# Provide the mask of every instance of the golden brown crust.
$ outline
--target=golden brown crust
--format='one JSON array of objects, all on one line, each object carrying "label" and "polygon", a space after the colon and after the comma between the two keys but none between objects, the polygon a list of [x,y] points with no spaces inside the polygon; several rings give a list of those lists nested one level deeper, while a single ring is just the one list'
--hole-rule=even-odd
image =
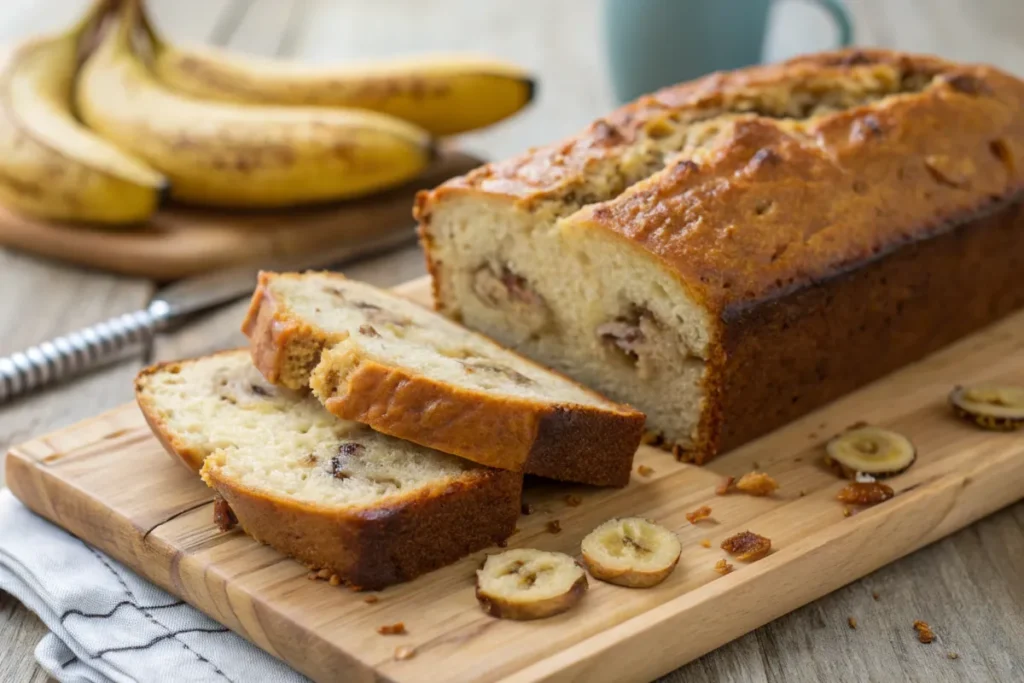
[{"label": "golden brown crust", "polygon": [[[551,478],[603,486],[625,486],[628,482],[634,453],[639,446],[645,415],[628,407],[575,405],[558,406],[525,398],[495,396],[426,377],[414,371],[361,357],[353,359],[353,368],[343,378],[326,371],[309,380],[309,367],[291,372],[292,382],[304,387],[311,383],[327,409],[337,417],[367,424],[375,430],[491,467],[530,473]],[[344,337],[328,338],[322,330],[290,317],[285,307],[270,294],[268,284],[273,274],[261,273],[260,286],[254,295],[243,330],[251,339],[254,361],[269,382],[284,382],[286,359],[295,355],[293,348],[316,349],[315,359],[319,361],[320,351]]]},{"label": "golden brown crust", "polygon": [[[992,67],[954,64],[937,58],[879,50],[846,50],[797,58],[780,64],[716,74],[644,97],[597,122],[579,136],[508,161],[480,168],[419,198],[416,213],[426,234],[435,204],[459,193],[503,198],[526,211],[544,200],[572,193],[597,159],[619,159],[649,125],[666,117],[688,120],[731,112],[705,148],[685,159],[668,157],[665,168],[603,203],[590,204],[562,220],[620,239],[651,259],[651,267],[667,269],[712,315],[713,325],[697,444],[684,456],[699,463],[775,428],[1024,306],[1024,271],[1017,256],[1024,251],[1024,212],[1019,203],[1024,181],[1024,83]],[[735,115],[804,100],[811,104],[825,91],[855,93],[887,82],[886,96],[795,115]],[[424,239],[436,297],[440,269]]]},{"label": "golden brown crust", "polygon": [[1010,204],[989,215],[966,221],[941,236],[910,245],[858,270],[752,308],[724,325],[723,347],[730,360],[709,373],[709,382],[718,384],[715,419],[721,426],[721,432],[707,431],[706,440],[695,451],[695,459],[701,463],[719,451],[733,448],[784,424],[859,387],[943,347],[1024,306],[1024,270],[1014,256],[1024,253],[1024,204]]},{"label": "golden brown crust", "polygon": [[250,349],[254,365],[269,382],[295,390],[305,390],[310,372],[319,360],[320,353],[329,340],[302,321],[288,316],[284,308],[277,304],[268,286],[273,273],[260,272],[258,282],[242,325],[241,331],[250,339]]},{"label": "golden brown crust", "polygon": [[465,475],[447,485],[406,494],[363,511],[340,508],[326,508],[251,489],[221,476],[217,467],[206,466],[203,478],[227,501],[243,529],[249,536],[309,565],[327,570],[354,588],[374,590],[408,580],[451,563],[475,551],[501,542],[513,533],[519,512],[522,476],[513,472],[492,469]]},{"label": "golden brown crust", "polygon": [[526,399],[493,397],[434,380],[399,367],[388,366],[363,358],[345,378],[333,378],[339,384],[315,387],[320,395],[333,396],[324,401],[325,407],[338,417],[367,424],[375,430],[490,466],[553,478],[605,486],[624,486],[628,483],[633,456],[638,445],[644,422],[643,414],[633,411],[616,412],[589,406],[554,407]]}]

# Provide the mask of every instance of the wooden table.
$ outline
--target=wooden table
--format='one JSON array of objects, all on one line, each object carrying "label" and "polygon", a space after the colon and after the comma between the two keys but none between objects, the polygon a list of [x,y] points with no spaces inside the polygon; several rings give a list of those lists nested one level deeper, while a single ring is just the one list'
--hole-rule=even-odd
[{"label": "wooden table", "polygon": [[[665,681],[928,681],[1024,681],[1024,503],[1019,503],[760,629],[667,676]],[[432,49],[465,49],[488,52],[516,60],[535,71],[542,78],[539,99],[530,110],[485,132],[466,136],[467,146],[495,159],[573,132],[614,105],[604,69],[597,0],[519,0],[515,3],[468,0],[378,0],[373,3],[308,0],[154,0],[156,22],[174,39],[214,43],[247,52],[323,61]],[[861,44],[930,52],[957,59],[990,62],[1024,76],[1024,4],[1017,0],[849,0]],[[0,355],[66,331],[146,304],[154,289],[150,282],[88,272],[0,250],[0,330]],[[142,363],[134,360],[0,409],[0,448],[131,400],[131,380]],[[0,593],[0,681],[47,681],[31,652],[45,630],[40,622],[10,596]],[[156,360],[194,355],[240,343],[241,303],[209,315],[155,344]],[[832,33],[825,18],[801,3],[782,3],[773,16],[774,32],[767,49],[773,58],[829,46]],[[84,0],[5,0],[0,5],[0,43],[68,24],[84,4]],[[424,273],[420,253],[413,247],[346,268],[347,274],[382,285],[395,284]],[[911,624],[919,618],[932,625],[939,639],[930,645],[918,644]],[[849,616],[857,620],[856,631],[847,626]]]}]

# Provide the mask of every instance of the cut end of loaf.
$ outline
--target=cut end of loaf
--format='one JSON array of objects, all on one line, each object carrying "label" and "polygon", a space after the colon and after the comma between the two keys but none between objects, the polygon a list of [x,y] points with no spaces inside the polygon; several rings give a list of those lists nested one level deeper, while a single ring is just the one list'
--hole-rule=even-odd
[{"label": "cut end of loaf", "polygon": [[552,223],[505,199],[463,195],[459,193],[433,207],[429,226],[422,229],[431,236],[430,261],[440,311],[532,358],[645,413],[649,425],[661,432],[666,442],[692,451],[705,439],[701,427],[710,343],[714,334],[709,315],[672,274],[649,255],[615,234],[593,229],[586,223],[563,218]]}]

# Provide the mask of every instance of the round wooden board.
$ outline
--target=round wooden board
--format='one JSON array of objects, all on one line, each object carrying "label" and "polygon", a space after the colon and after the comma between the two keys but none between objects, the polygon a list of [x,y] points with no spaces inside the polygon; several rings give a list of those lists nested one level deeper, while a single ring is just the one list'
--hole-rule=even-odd
[{"label": "round wooden board", "polygon": [[232,265],[352,248],[351,255],[358,255],[361,248],[372,251],[410,241],[415,237],[411,212],[416,191],[438,185],[452,176],[460,175],[483,163],[479,158],[457,151],[445,151],[421,177],[400,187],[367,198],[321,206],[270,211],[236,212],[173,206],[159,212],[150,222],[135,229],[120,231],[100,230],[83,226],[39,221],[24,217],[0,207],[0,245],[54,259],[126,275],[166,281]]}]

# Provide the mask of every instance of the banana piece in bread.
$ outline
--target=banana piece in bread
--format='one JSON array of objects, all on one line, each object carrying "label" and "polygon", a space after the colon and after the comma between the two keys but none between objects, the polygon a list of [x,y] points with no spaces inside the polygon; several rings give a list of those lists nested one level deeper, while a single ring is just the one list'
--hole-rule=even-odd
[{"label": "banana piece in bread", "polygon": [[633,456],[641,439],[644,417],[638,411],[609,401],[569,380],[506,350],[486,338],[394,294],[330,273],[280,274],[262,272],[243,330],[250,338],[254,362],[268,380],[297,390],[308,386],[329,411],[340,418],[362,422],[376,430],[493,467],[595,485],[623,486],[628,482]]},{"label": "banana piece in bread", "polygon": [[883,51],[853,50],[800,57],[785,63],[713,75],[641,98],[591,125],[576,137],[479,169],[418,196],[416,211],[439,311],[648,415],[646,424],[683,458],[702,463],[968,334],[1024,305],[1024,83],[991,67],[960,65],[934,58]]},{"label": "banana piece in bread", "polygon": [[164,446],[193,470],[201,468],[202,477],[228,504],[247,534],[313,567],[325,569],[353,587],[377,589],[418,576],[507,538],[514,530],[520,509],[521,474],[479,466],[464,460],[380,434],[359,423],[340,420],[329,414],[314,398],[270,385],[257,371],[245,349],[179,362],[161,364],[143,371],[136,381],[136,397],[145,417]]}]

